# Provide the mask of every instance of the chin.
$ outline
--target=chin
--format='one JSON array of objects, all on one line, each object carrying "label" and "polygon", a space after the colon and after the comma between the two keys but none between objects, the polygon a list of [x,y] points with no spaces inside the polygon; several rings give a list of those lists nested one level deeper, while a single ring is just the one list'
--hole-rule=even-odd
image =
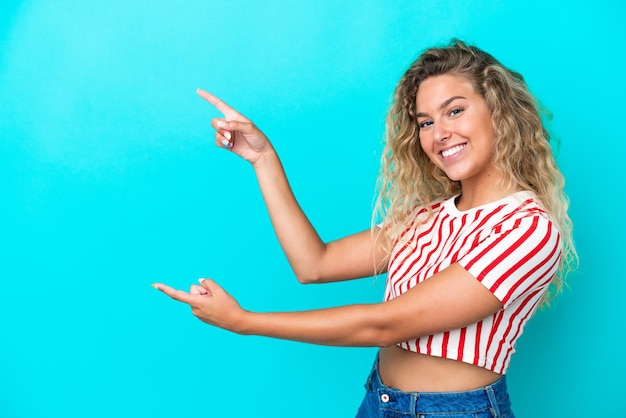
[{"label": "chin", "polygon": [[449,180],[454,181],[460,181],[464,179],[465,178],[464,176],[453,173],[445,173]]}]

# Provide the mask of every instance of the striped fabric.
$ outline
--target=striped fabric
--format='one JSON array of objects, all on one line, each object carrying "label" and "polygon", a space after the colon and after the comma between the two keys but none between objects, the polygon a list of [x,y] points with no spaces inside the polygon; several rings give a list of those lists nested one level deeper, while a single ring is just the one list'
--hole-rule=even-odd
[{"label": "striped fabric", "polygon": [[561,254],[560,235],[555,225],[530,192],[518,192],[504,199],[465,211],[459,211],[454,204],[455,197],[432,205],[432,216],[428,219],[428,211],[423,209],[418,211],[413,222],[399,237],[395,243],[389,265],[385,296],[385,301],[394,298],[452,264],[458,263],[492,292],[503,304],[503,309],[477,323],[461,328],[402,342],[399,346],[410,351],[457,360],[480,366],[501,374],[507,371],[517,338],[522,334],[524,326],[535,311],[557,269]]}]

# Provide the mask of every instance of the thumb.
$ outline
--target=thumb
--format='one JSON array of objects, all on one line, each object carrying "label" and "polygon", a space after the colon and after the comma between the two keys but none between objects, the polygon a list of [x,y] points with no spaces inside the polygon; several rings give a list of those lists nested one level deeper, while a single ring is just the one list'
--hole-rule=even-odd
[{"label": "thumb", "polygon": [[258,131],[258,129],[253,123],[249,121],[227,120],[221,119],[216,120],[216,124],[219,129],[227,131],[240,132],[241,134],[248,135],[252,134]]},{"label": "thumb", "polygon": [[202,287],[204,289],[207,291],[209,296],[212,296],[212,288],[215,288],[217,285],[213,280],[204,278],[199,278],[198,281]]}]

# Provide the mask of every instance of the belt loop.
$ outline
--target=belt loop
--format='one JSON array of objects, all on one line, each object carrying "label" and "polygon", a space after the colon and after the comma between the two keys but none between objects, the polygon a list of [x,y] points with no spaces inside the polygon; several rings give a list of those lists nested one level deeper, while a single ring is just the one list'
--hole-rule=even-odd
[{"label": "belt loop", "polygon": [[378,373],[378,357],[376,357],[367,379],[366,386],[366,388],[370,391],[372,391],[374,387],[374,382],[376,377]]},{"label": "belt loop", "polygon": [[367,390],[372,391],[373,389],[373,375],[375,371],[373,370],[371,370],[369,374],[365,385]]},{"label": "belt loop", "polygon": [[410,412],[412,417],[413,416],[418,417],[418,404],[419,396],[421,396],[417,393],[412,393],[411,396],[411,404],[410,408],[411,408]]},{"label": "belt loop", "polygon": [[492,386],[488,386],[484,388],[486,392],[490,402],[491,406],[491,411],[494,418],[500,417],[500,412],[498,404],[494,390]]}]

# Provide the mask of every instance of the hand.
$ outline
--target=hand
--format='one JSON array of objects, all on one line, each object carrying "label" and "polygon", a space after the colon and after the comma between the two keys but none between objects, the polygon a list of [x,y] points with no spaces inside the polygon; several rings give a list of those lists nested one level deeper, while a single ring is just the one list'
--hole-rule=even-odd
[{"label": "hand", "polygon": [[238,326],[242,326],[241,317],[244,312],[234,298],[212,280],[208,279],[200,279],[200,286],[196,285],[191,286],[189,293],[179,290],[173,288],[164,284],[158,283],[153,284],[153,286],[173,299],[187,304],[191,307],[193,315],[204,322],[231,331],[238,332]]},{"label": "hand", "polygon": [[264,153],[274,151],[268,139],[252,122],[220,99],[208,92],[198,89],[197,94],[209,102],[224,115],[224,118],[214,118],[211,123],[216,130],[215,137],[217,146],[230,150],[254,165],[258,162]]}]

